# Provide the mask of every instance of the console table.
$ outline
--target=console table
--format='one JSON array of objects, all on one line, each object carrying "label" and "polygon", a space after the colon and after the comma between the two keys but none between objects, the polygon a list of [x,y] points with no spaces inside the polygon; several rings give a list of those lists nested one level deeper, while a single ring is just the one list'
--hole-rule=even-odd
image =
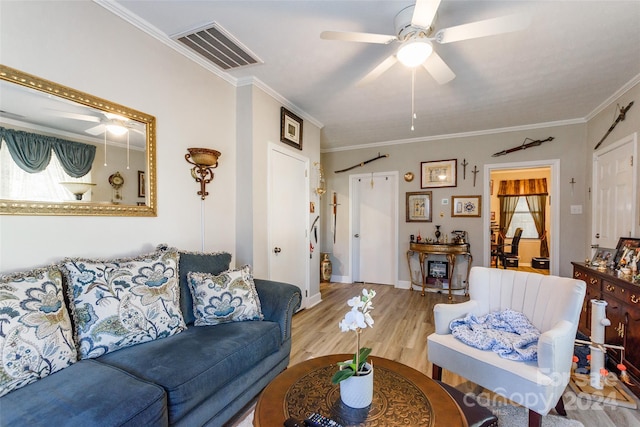
[{"label": "console table", "polygon": [[[430,255],[445,255],[448,262],[448,276],[449,280],[448,293],[448,299],[452,301],[452,290],[460,290],[464,289],[466,297],[468,294],[468,280],[472,262],[472,256],[470,252],[470,245],[467,243],[463,244],[445,243],[410,243],[410,247],[407,253],[407,259],[409,267],[412,289],[414,284],[422,286],[421,296],[425,296],[425,287],[427,287],[427,275],[425,263]],[[455,270],[456,259],[460,256],[466,258],[467,264],[466,279],[463,287],[453,288],[453,274]],[[418,256],[421,274],[421,283],[418,284],[414,279],[411,268],[411,257],[417,254]]]},{"label": "console table", "polygon": [[[607,355],[616,363],[625,363],[627,371],[636,384],[640,384],[640,284],[632,282],[629,278],[618,277],[615,271],[607,269],[599,269],[588,266],[581,262],[572,262],[574,278],[585,281],[587,285],[585,298],[578,327],[579,331],[588,336],[591,336],[591,299],[597,299],[607,301],[606,316],[612,323],[605,330],[605,343],[624,346],[625,350],[623,358],[620,349],[607,349]],[[634,393],[638,394],[638,387],[634,387]]]}]

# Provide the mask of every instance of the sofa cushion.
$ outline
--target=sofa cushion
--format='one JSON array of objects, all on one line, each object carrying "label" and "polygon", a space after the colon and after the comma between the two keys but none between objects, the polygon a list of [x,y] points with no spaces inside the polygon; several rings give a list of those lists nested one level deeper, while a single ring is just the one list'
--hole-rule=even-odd
[{"label": "sofa cushion", "polygon": [[159,248],[156,252],[132,258],[106,260],[66,259],[63,268],[69,285],[70,305],[75,324],[75,330],[80,358],[93,358],[118,349],[173,335],[186,329],[179,304],[178,260],[179,256],[177,250],[169,248]]},{"label": "sofa cushion", "polygon": [[100,362],[116,366],[148,381],[161,385],[167,391],[170,424],[177,422],[190,411],[239,376],[252,369],[266,358],[280,349],[280,328],[277,322],[261,321],[253,322],[232,322],[213,326],[193,327],[175,336],[131,347],[107,354],[99,358]]},{"label": "sofa cushion", "polygon": [[0,399],[0,425],[47,426],[98,426],[102,425],[123,426],[168,426],[166,395],[161,387],[137,378],[115,367],[102,364],[94,360],[84,360],[24,388],[15,391]]},{"label": "sofa cushion", "polygon": [[193,311],[193,302],[191,293],[187,281],[187,274],[191,271],[215,274],[216,275],[229,269],[232,256],[228,252],[206,253],[200,252],[180,251],[179,267],[180,287],[180,305],[186,325],[193,324],[195,317]]},{"label": "sofa cushion", "polygon": [[71,321],[64,300],[62,288],[62,275],[58,268],[54,266],[0,277],[0,394],[1,396],[69,366],[76,361],[77,355],[73,339]]},{"label": "sofa cushion", "polygon": [[195,314],[194,326],[212,325],[234,321],[260,320],[264,318],[261,311],[260,303],[249,265],[242,268],[243,269],[224,272],[218,275],[196,272],[189,272],[187,277],[194,303],[193,309]]}]

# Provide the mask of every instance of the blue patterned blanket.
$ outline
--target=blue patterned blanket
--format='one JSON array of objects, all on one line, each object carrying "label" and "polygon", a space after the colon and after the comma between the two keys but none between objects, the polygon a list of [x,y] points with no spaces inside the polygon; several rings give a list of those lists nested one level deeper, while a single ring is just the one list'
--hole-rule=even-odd
[{"label": "blue patterned blanket", "polygon": [[469,346],[484,350],[492,350],[504,358],[519,361],[537,361],[537,344],[540,333],[531,323],[523,313],[507,309],[506,310],[493,312],[483,316],[469,315],[463,318],[454,320],[450,323],[450,329],[455,337]]}]

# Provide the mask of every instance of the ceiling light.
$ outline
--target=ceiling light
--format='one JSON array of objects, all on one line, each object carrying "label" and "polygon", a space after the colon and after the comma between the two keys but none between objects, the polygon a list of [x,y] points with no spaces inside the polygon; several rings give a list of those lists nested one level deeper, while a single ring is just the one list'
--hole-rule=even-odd
[{"label": "ceiling light", "polygon": [[113,121],[112,123],[106,125],[106,129],[112,134],[118,136],[124,135],[128,130],[127,129],[127,128],[118,122],[117,121]]},{"label": "ceiling light", "polygon": [[401,45],[396,54],[397,59],[404,65],[412,68],[422,64],[431,54],[433,50],[432,44],[427,40],[418,38],[416,39],[411,39]]}]

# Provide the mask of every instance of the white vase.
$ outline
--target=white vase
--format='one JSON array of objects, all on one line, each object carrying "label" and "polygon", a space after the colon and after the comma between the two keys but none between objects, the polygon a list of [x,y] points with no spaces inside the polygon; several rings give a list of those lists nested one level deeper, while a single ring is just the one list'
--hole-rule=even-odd
[{"label": "white vase", "polygon": [[372,403],[373,395],[373,367],[370,363],[365,363],[365,369],[369,371],[366,375],[354,376],[340,382],[340,396],[343,403],[352,408],[363,408],[368,406]]}]

